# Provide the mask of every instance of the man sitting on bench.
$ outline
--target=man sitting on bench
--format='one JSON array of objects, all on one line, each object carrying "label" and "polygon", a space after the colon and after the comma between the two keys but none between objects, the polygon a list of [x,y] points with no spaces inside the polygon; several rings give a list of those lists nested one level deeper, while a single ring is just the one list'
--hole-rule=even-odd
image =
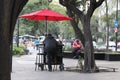
[{"label": "man sitting on bench", "polygon": [[52,71],[52,61],[53,61],[55,54],[56,56],[57,50],[57,42],[51,34],[48,34],[45,39],[43,43],[44,43],[44,49],[47,55],[46,54],[47,58],[48,61],[46,62],[48,63],[48,67],[49,71]]}]

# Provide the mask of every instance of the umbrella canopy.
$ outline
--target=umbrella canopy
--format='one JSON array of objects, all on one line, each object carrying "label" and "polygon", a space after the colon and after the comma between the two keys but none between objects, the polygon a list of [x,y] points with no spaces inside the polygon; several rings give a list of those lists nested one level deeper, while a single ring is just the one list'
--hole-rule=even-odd
[{"label": "umbrella canopy", "polygon": [[45,9],[41,10],[34,12],[26,14],[19,16],[20,18],[24,18],[32,20],[45,20],[46,22],[46,33],[47,31],[47,21],[57,21],[68,20],[72,20],[72,18],[68,17],[56,12],[49,9]]},{"label": "umbrella canopy", "polygon": [[68,17],[56,12],[49,9],[45,9],[41,10],[34,12],[26,14],[19,16],[22,18],[26,18],[32,20],[43,20],[56,21],[68,20],[72,20],[72,18]]}]

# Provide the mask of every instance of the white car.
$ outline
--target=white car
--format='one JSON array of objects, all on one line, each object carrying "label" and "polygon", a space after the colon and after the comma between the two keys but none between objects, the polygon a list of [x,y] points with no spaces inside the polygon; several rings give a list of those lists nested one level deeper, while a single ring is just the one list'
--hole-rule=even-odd
[{"label": "white car", "polygon": [[[109,41],[109,44],[108,49],[113,50],[111,51],[115,51],[116,45],[117,44],[113,41]],[[105,45],[107,46],[107,42]]]},{"label": "white car", "polygon": [[93,42],[93,47],[96,48],[97,48],[96,42],[94,40]]},{"label": "white car", "polygon": [[44,39],[45,41],[45,36],[41,36],[39,37],[40,43],[43,43]]},{"label": "white car", "polygon": [[[109,47],[116,47],[116,43],[113,41],[109,41]],[[106,45],[107,47],[107,42]]]}]

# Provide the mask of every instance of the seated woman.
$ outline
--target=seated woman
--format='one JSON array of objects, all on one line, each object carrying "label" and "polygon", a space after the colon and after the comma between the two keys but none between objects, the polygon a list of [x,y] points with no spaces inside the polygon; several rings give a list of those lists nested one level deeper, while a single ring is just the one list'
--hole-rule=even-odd
[{"label": "seated woman", "polygon": [[72,52],[74,56],[73,58],[76,59],[74,58],[78,58],[81,53],[82,45],[78,39],[76,39],[73,43],[72,47],[73,45],[73,51]]}]

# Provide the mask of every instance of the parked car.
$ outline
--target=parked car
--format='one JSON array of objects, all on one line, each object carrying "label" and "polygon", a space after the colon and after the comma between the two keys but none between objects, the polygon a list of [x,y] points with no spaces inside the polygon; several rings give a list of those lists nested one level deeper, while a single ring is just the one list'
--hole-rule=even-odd
[{"label": "parked car", "polygon": [[[109,41],[109,47],[116,47],[116,45],[114,41]],[[107,47],[107,42],[106,45]]]},{"label": "parked car", "polygon": [[96,42],[94,40],[93,42],[93,47],[96,48],[97,48]]},{"label": "parked car", "polygon": [[120,48],[120,42],[118,42],[117,45],[118,48]]},{"label": "parked car", "polygon": [[45,39],[45,36],[41,36],[39,38],[41,44]]},{"label": "parked car", "polygon": [[[116,45],[117,44],[113,41],[109,41],[109,44],[108,49],[109,49],[113,51],[115,51]],[[106,46],[107,48],[107,43],[105,44]]]}]

